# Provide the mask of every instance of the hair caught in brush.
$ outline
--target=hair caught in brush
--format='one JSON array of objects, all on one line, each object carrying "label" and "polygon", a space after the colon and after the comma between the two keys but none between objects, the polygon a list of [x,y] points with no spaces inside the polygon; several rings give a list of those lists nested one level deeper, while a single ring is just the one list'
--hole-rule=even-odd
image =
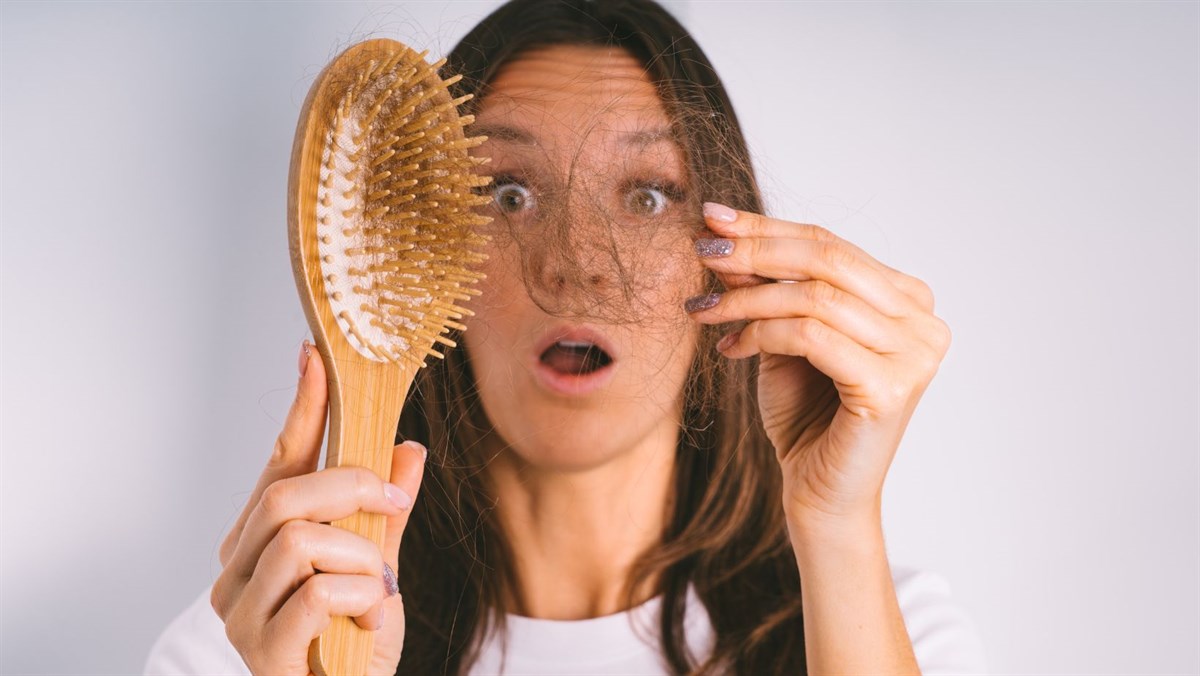
[{"label": "hair caught in brush", "polygon": [[[529,296],[548,314],[627,324],[658,310],[643,301],[644,290],[654,283],[655,257],[670,251],[690,256],[690,247],[664,248],[659,243],[694,237],[703,231],[700,202],[713,200],[742,210],[762,212],[762,203],[743,134],[723,85],[699,46],[674,18],[650,0],[517,0],[504,5],[477,25],[449,54],[445,73],[463,74],[452,94],[475,93],[468,114],[488,96],[488,84],[507,61],[528,50],[557,45],[594,45],[624,48],[644,65],[670,119],[673,139],[683,151],[688,175],[682,185],[654,185],[634,161],[619,160],[597,177],[572,169],[559,176],[548,169],[535,177],[496,175],[492,191],[519,184],[539,201],[538,229],[532,232],[517,214],[493,220],[491,235],[515,241]],[[782,512],[780,469],[759,420],[756,393],[757,358],[725,361],[713,347],[727,327],[703,325],[698,353],[687,380],[670,515],[659,544],[639,558],[626,590],[630,606],[641,581],[655,578],[664,597],[660,627],[662,654],[673,673],[806,673],[799,577]],[[482,441],[491,429],[473,382],[466,351],[458,348],[419,374],[400,422],[397,439],[415,439],[430,448],[422,499],[414,508],[398,568],[407,616],[406,642],[398,673],[463,674],[487,631],[503,631],[506,591],[517,587],[512,557],[492,511],[495,503],[487,485]],[[632,228],[598,195],[631,180],[635,210],[639,187],[672,192],[673,209]],[[712,656],[703,663],[689,652],[683,630],[688,585],[693,583],[712,621],[717,643]],[[567,215],[582,213],[603,227],[583,247],[572,234]],[[577,282],[597,266],[608,266],[619,285],[597,292]],[[562,284],[581,291],[566,297],[545,292],[545,284]],[[703,272],[702,293],[722,290],[714,275]],[[546,259],[555,260],[556,279],[541,275]],[[523,193],[515,187],[507,198],[516,206]],[[628,256],[632,246],[647,256]]]}]

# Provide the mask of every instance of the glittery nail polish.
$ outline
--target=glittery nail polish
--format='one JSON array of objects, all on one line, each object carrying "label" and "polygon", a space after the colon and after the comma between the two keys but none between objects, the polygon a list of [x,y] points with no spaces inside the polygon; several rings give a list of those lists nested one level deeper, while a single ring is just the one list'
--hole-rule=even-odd
[{"label": "glittery nail polish", "polygon": [[701,257],[707,258],[714,257],[723,257],[728,256],[732,253],[734,244],[730,239],[710,239],[706,238],[695,240],[695,252]]},{"label": "glittery nail polish", "polygon": [[721,294],[717,293],[701,295],[690,298],[685,301],[683,306],[685,311],[689,313],[694,313],[714,307],[721,300]]},{"label": "glittery nail polish", "polygon": [[385,562],[383,572],[383,582],[389,597],[398,593],[398,581],[395,573],[391,566]]}]

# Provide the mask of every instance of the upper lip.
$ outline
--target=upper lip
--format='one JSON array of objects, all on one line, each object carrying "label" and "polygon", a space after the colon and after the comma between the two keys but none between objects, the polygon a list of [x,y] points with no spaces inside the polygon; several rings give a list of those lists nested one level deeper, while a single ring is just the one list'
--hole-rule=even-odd
[{"label": "upper lip", "polygon": [[605,352],[609,358],[615,361],[617,357],[611,342],[602,332],[592,326],[582,325],[560,324],[551,327],[543,333],[535,345],[534,359],[540,360],[542,355],[553,345],[561,341],[586,342],[594,345]]}]

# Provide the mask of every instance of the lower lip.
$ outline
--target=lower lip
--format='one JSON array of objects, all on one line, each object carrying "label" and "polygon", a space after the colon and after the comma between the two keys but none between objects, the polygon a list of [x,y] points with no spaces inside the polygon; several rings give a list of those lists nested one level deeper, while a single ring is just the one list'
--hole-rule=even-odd
[{"label": "lower lip", "polygon": [[615,372],[614,363],[610,363],[604,367],[592,372],[581,375],[567,374],[554,370],[539,360],[535,363],[533,371],[537,380],[542,387],[555,393],[566,396],[583,396],[602,388],[610,382]]}]

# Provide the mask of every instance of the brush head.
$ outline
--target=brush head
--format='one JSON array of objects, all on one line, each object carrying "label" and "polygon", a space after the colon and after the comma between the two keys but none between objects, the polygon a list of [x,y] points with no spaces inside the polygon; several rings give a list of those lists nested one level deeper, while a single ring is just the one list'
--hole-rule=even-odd
[{"label": "brush head", "polygon": [[310,323],[323,323],[324,333],[341,335],[364,359],[424,366],[426,356],[443,356],[432,347],[456,345],[442,334],[466,328],[458,321],[471,312],[459,304],[480,293],[471,285],[483,276],[470,268],[486,258],[480,249],[488,240],[476,230],[490,221],[474,208],[489,201],[475,190],[491,181],[478,171],[482,161],[467,153],[486,139],[463,134],[473,116],[459,116],[456,108],[471,97],[452,98],[448,89],[460,76],[442,80],[437,72],[445,60],[429,64],[425,55],[392,40],[372,40],[351,47],[327,67],[313,86],[297,131],[297,160],[292,164],[290,237],[300,285],[311,290]]}]

